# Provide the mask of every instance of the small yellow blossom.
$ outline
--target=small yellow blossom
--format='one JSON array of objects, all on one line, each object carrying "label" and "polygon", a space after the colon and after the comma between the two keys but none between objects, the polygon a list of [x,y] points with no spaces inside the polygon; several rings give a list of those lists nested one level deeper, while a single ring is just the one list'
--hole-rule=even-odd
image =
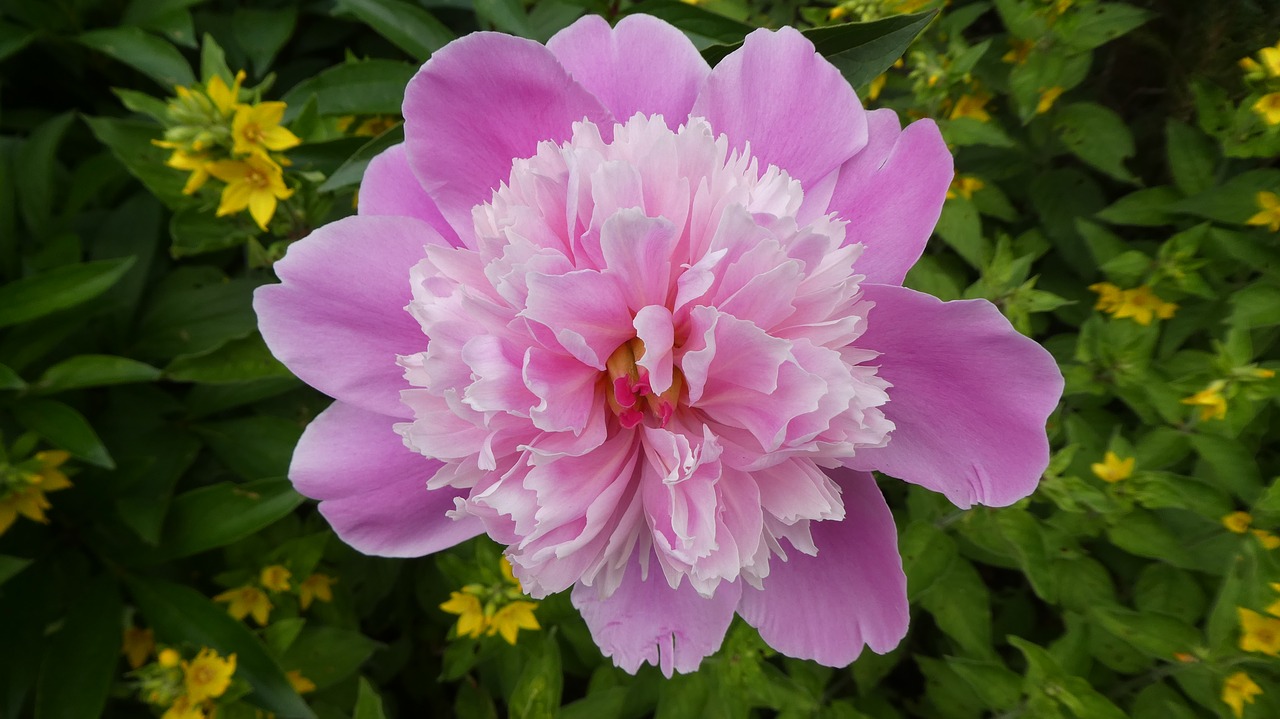
[{"label": "small yellow blossom", "polygon": [[1100,293],[1099,305],[1103,305],[1103,298],[1108,300],[1109,308],[1102,308],[1118,319],[1131,318],[1140,325],[1149,326],[1154,318],[1170,319],[1179,307],[1174,303],[1166,302],[1152,292],[1150,286],[1142,285],[1136,288],[1121,291],[1118,298]]},{"label": "small yellow blossom", "polygon": [[949,187],[946,194],[946,199],[955,199],[960,196],[966,200],[971,200],[975,192],[985,187],[985,183],[981,180],[972,176],[968,176],[956,175]]},{"label": "small yellow blossom", "polygon": [[1200,407],[1202,422],[1211,419],[1224,420],[1227,412],[1227,403],[1221,392],[1227,383],[1221,380],[1216,380],[1206,388],[1189,397],[1181,399],[1180,403]]},{"label": "small yellow blossom", "polygon": [[1280,92],[1273,92],[1261,96],[1252,106],[1253,111],[1261,116],[1266,124],[1271,125],[1275,125],[1280,124]]},{"label": "small yellow blossom", "polygon": [[177,148],[165,163],[168,167],[191,172],[182,190],[183,194],[191,195],[200,189],[207,181],[210,176],[207,167],[210,162],[207,153],[190,153]]},{"label": "small yellow blossom", "polygon": [[162,667],[169,668],[178,666],[181,662],[181,656],[177,651],[171,648],[165,648],[158,653],[157,657],[157,661]]},{"label": "small yellow blossom", "polygon": [[1228,677],[1224,683],[1221,697],[1223,702],[1230,706],[1235,717],[1239,718],[1243,716],[1244,703],[1252,704],[1256,696],[1262,693],[1261,689],[1245,672],[1237,672]]},{"label": "small yellow blossom", "polygon": [[153,630],[130,626],[125,629],[123,637],[122,652],[131,668],[136,669],[142,666],[155,648],[154,635]]},{"label": "small yellow blossom", "polygon": [[838,5],[831,8],[828,12],[828,19],[831,21],[837,21],[844,17],[848,14],[848,9],[842,5]]},{"label": "small yellow blossom", "polygon": [[1238,613],[1241,624],[1242,632],[1239,642],[1239,649],[1248,652],[1258,652],[1274,657],[1280,656],[1280,619],[1270,618],[1243,607],[1238,607]]},{"label": "small yellow blossom", "polygon": [[1115,483],[1129,478],[1132,474],[1136,459],[1132,457],[1121,459],[1114,451],[1107,451],[1104,456],[1103,462],[1091,464],[1091,470],[1098,478],[1108,483]]},{"label": "small yellow blossom", "polygon": [[1036,114],[1045,114],[1051,109],[1057,100],[1064,92],[1064,88],[1056,86],[1040,89],[1040,96],[1036,108]]},{"label": "small yellow blossom", "polygon": [[893,12],[903,14],[913,13],[923,9],[932,4],[933,0],[898,0],[892,6]]},{"label": "small yellow blossom", "polygon": [[465,592],[451,592],[450,599],[440,605],[440,610],[460,616],[457,625],[457,635],[475,638],[479,637],[486,627],[487,621],[479,598],[473,594]]},{"label": "small yellow blossom", "polygon": [[1243,534],[1247,532],[1252,522],[1252,517],[1249,513],[1241,511],[1236,511],[1222,517],[1220,521],[1225,528],[1232,532],[1239,534]]},{"label": "small yellow blossom", "polygon": [[300,139],[280,124],[287,105],[282,102],[262,102],[255,105],[241,104],[237,106],[232,124],[233,153],[240,155],[258,154],[266,156],[269,151],[283,151],[301,144]]},{"label": "small yellow blossom", "polygon": [[247,585],[228,590],[214,597],[215,602],[229,602],[228,613],[236,619],[240,620],[251,614],[259,625],[266,625],[273,606],[265,592],[255,587]]},{"label": "small yellow blossom", "polygon": [[314,599],[324,602],[331,602],[333,597],[331,587],[337,580],[324,574],[317,573],[311,575],[299,585],[298,590],[300,606],[304,610],[308,609]]},{"label": "small yellow blossom", "polygon": [[315,691],[317,687],[316,684],[302,674],[300,670],[294,670],[286,671],[286,677],[293,688],[297,693],[302,694]]},{"label": "small yellow blossom", "polygon": [[1261,78],[1263,75],[1263,69],[1252,57],[1245,57],[1238,60],[1238,65],[1244,72],[1246,76],[1250,78]]},{"label": "small yellow blossom", "polygon": [[[19,486],[0,498],[0,535],[4,534],[20,515],[41,523],[49,523],[44,511],[53,507],[44,494],[72,487],[66,475],[59,468],[71,457],[68,452],[60,450],[36,452],[33,462],[25,462],[19,465]],[[22,470],[28,464],[35,464],[34,469]]]},{"label": "small yellow blossom", "polygon": [[992,99],[988,93],[978,92],[971,95],[967,94],[963,95],[957,100],[949,115],[949,119],[970,118],[983,122],[987,122],[991,119],[989,114],[985,109],[985,105]]},{"label": "small yellow blossom", "polygon": [[1090,285],[1088,289],[1100,295],[1094,308],[1104,312],[1114,312],[1119,305],[1121,301],[1123,291],[1117,286],[1108,282],[1102,282]]},{"label": "small yellow blossom", "polygon": [[1273,550],[1280,547],[1280,538],[1269,531],[1260,529],[1255,529],[1251,532],[1258,540],[1263,547],[1268,550]]},{"label": "small yellow blossom", "polygon": [[220,697],[227,689],[236,668],[236,654],[231,654],[224,659],[211,648],[202,648],[196,657],[190,662],[182,662],[186,695],[195,704],[206,699]]},{"label": "small yellow blossom", "polygon": [[281,168],[265,156],[252,155],[243,160],[227,160],[210,163],[207,168],[210,174],[227,183],[222,192],[220,203],[216,213],[218,217],[233,214],[248,209],[256,224],[263,230],[267,230],[267,224],[274,214],[277,206],[277,201],[289,198],[294,193],[284,185]]},{"label": "small yellow blossom", "polygon": [[[246,76],[242,69],[235,76],[232,84],[229,88],[220,75],[216,75],[207,82],[205,92],[223,116],[230,116],[236,111],[241,85]],[[185,88],[177,88],[180,95]]]},{"label": "small yellow blossom", "polygon": [[1001,60],[1006,63],[1021,65],[1025,63],[1036,43],[1030,40],[1014,39],[1010,39],[1009,43],[1012,48],[1002,56]]},{"label": "small yellow blossom", "polygon": [[199,702],[194,701],[187,696],[183,695],[178,697],[174,702],[164,713],[160,719],[209,719],[210,715],[205,711],[203,705]]},{"label": "small yellow blossom", "polygon": [[272,592],[282,592],[287,591],[291,588],[290,581],[292,574],[288,569],[280,565],[271,565],[262,569],[260,575],[260,582],[263,587]]},{"label": "small yellow blossom", "polygon": [[498,610],[490,620],[487,632],[489,636],[499,633],[505,641],[512,645],[516,644],[519,629],[534,630],[541,628],[532,610],[536,607],[536,602],[518,600],[510,603]]},{"label": "small yellow blossom", "polygon": [[1263,48],[1258,54],[1262,65],[1265,69],[1268,76],[1273,78],[1280,77],[1280,42],[1277,45]]},{"label": "small yellow blossom", "polygon": [[869,85],[867,95],[867,99],[875,101],[879,97],[887,81],[887,74],[883,73],[874,78]]},{"label": "small yellow blossom", "polygon": [[1271,232],[1280,232],[1280,195],[1267,191],[1259,191],[1256,196],[1256,202],[1261,210],[1247,220],[1245,224],[1268,227]]}]

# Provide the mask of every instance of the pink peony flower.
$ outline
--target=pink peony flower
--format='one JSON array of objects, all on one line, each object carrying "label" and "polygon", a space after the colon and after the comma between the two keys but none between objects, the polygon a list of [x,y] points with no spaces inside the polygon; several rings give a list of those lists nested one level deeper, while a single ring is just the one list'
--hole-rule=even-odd
[{"label": "pink peony flower", "polygon": [[427,62],[405,91],[406,141],[371,162],[360,191],[360,215],[323,227],[293,246],[276,268],[283,283],[258,289],[255,304],[267,344],[300,378],[338,400],[308,427],[295,453],[289,476],[348,543],[369,554],[416,557],[484,532],[502,544],[518,578],[533,597],[568,589],[604,653],[630,672],[646,662],[687,673],[718,648],[736,612],[781,653],[837,666],[850,663],[864,647],[888,652],[905,636],[908,620],[906,588],[891,514],[869,471],[873,469],[943,493],[958,506],[1008,504],[1032,492],[1049,458],[1044,426],[1063,385],[1054,360],[984,300],[944,302],[899,286],[932,232],[954,170],[935,123],[924,119],[902,130],[892,110],[865,111],[840,73],[796,30],[757,31],[712,70],[679,30],[639,14],[612,28],[599,17],[585,17],[543,45],[502,34],[478,33],[453,42]]}]

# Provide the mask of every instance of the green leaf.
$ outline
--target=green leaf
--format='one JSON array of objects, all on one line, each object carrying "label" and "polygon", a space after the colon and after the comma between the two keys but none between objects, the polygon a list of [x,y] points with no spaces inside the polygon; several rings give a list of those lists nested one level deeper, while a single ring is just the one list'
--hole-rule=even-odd
[{"label": "green leaf", "polygon": [[19,422],[54,446],[69,452],[74,456],[92,464],[108,469],[114,469],[114,462],[93,428],[83,415],[68,405],[53,400],[29,399],[12,405],[12,412]]},{"label": "green leaf", "polygon": [[1121,117],[1113,111],[1101,105],[1081,102],[1068,105],[1059,109],[1054,116],[1054,132],[1071,152],[1087,164],[1123,182],[1138,183],[1138,179],[1124,167],[1124,161],[1135,153],[1134,141],[1130,130]]},{"label": "green leaf", "polygon": [[1150,563],[1139,574],[1133,589],[1135,607],[1144,612],[1161,613],[1178,618],[1189,624],[1197,624],[1205,611],[1207,600],[1200,584],[1191,573],[1160,563]]},{"label": "green leaf", "polygon": [[5,555],[0,555],[0,586],[21,572],[35,560]]},{"label": "green leaf", "polygon": [[754,26],[698,6],[674,0],[647,0],[642,4],[633,5],[627,13],[642,12],[666,21],[686,33],[703,54],[704,59],[713,65],[738,46],[746,35],[755,30]]},{"label": "green leaf", "polygon": [[1266,282],[1256,282],[1234,292],[1230,299],[1232,310],[1229,321],[1233,326],[1250,329],[1280,325],[1280,287]]},{"label": "green leaf", "polygon": [[207,267],[183,267],[169,274],[152,289],[149,306],[143,312],[137,326],[137,342],[132,353],[148,357],[173,357],[186,354],[201,354],[217,348],[231,340],[249,336],[256,328],[256,316],[252,309],[252,293],[261,280],[246,278],[228,280],[219,270]]},{"label": "green leaf", "polygon": [[937,234],[968,263],[973,267],[980,270],[986,267],[990,261],[994,252],[991,242],[983,236],[981,222],[976,208],[972,202],[960,199],[945,202],[936,227]]},{"label": "green leaf", "polygon": [[160,544],[164,521],[170,506],[174,489],[179,479],[195,461],[203,445],[191,433],[163,425],[149,432],[128,432],[129,440],[115,450],[119,468],[115,477],[115,506],[122,521],[146,543],[154,547]]},{"label": "green leaf", "polygon": [[134,263],[133,257],[67,265],[36,275],[20,279],[0,286],[0,327],[22,323],[81,304],[102,294],[119,280]]},{"label": "green leaf", "polygon": [[915,600],[949,570],[957,555],[954,539],[931,523],[918,520],[910,523],[901,531],[900,550],[904,567],[908,580],[908,597]]},{"label": "green leaf", "polygon": [[[1079,719],[1127,719],[1125,714],[1082,678],[1068,674],[1050,652],[1039,646],[1015,636],[1009,636],[1009,642],[1023,653],[1029,663],[1023,690],[1048,698],[1070,710]],[[1029,712],[1028,716],[1042,716],[1035,712]]]},{"label": "green leaf", "polygon": [[37,687],[35,719],[54,719],[101,716],[117,669],[122,638],[122,622],[123,606],[115,580],[104,576],[74,593],[72,603],[59,631],[49,641],[49,646],[44,655]]},{"label": "green leaf", "polygon": [[358,691],[352,719],[386,719],[383,707],[382,699],[367,679],[360,677],[358,684]]},{"label": "green leaf", "polygon": [[362,181],[365,170],[374,157],[393,145],[404,142],[403,124],[400,124],[371,139],[343,162],[318,188],[318,192],[332,192],[358,185]]},{"label": "green leaf", "polygon": [[170,152],[154,145],[151,141],[160,137],[160,130],[154,123],[133,119],[83,117],[95,137],[108,148],[133,176],[143,183],[149,191],[171,209],[175,209],[190,205],[192,200],[181,192],[185,179],[182,173],[164,165]]},{"label": "green leaf", "polygon": [[1181,196],[1175,188],[1168,186],[1146,188],[1127,194],[1097,213],[1096,217],[1112,224],[1138,226],[1162,226],[1174,224],[1177,220],[1176,216],[1167,211],[1170,206],[1180,200]]},{"label": "green leaf", "polygon": [[1021,678],[1000,662],[990,662],[954,657],[948,657],[946,661],[951,670],[967,683],[974,692],[985,702],[987,707],[1003,710],[1012,709],[1022,699]]},{"label": "green leaf", "polygon": [[83,388],[152,381],[160,377],[160,371],[152,366],[128,358],[105,355],[80,355],[63,361],[49,368],[34,386],[36,390],[47,393]]},{"label": "green leaf", "polygon": [[223,608],[189,587],[153,578],[132,577],[127,580],[133,599],[149,625],[155,630],[158,640],[170,644],[187,643],[194,646],[212,648],[224,656],[234,653],[237,657],[236,676],[248,681],[254,692],[248,698],[254,704],[285,717],[304,719],[315,719],[315,714],[291,687],[284,673],[253,634],[240,622],[231,618]]},{"label": "green leaf", "polygon": [[119,88],[112,88],[112,92],[118,97],[123,105],[129,110],[146,115],[156,121],[161,122],[165,121],[167,114],[167,105],[163,100],[142,92]]},{"label": "green leaf", "polygon": [[153,31],[184,47],[195,48],[194,27],[192,15],[188,8],[199,4],[205,0],[130,0],[121,20],[120,25],[130,25]]},{"label": "green leaf", "polygon": [[376,114],[399,115],[406,85],[417,71],[416,65],[396,61],[376,59],[338,65],[298,84],[282,98],[288,105],[285,115],[285,122],[292,121],[306,104],[308,98],[314,95],[321,115]]},{"label": "green leaf", "polygon": [[223,546],[247,537],[272,524],[301,504],[303,500],[285,479],[265,479],[241,484],[225,482],[188,491],[174,498],[168,513],[160,547],[163,556],[171,558],[186,556]]},{"label": "green leaf", "polygon": [[23,381],[19,375],[6,365],[0,364],[0,390],[21,390],[26,388],[27,384]]},{"label": "green leaf", "polygon": [[806,30],[803,34],[814,43],[818,52],[839,69],[852,86],[860,87],[885,71],[903,54],[911,43],[936,15],[936,10],[922,13],[897,15],[866,23],[849,23]]},{"label": "green leaf", "polygon": [[1102,628],[1127,642],[1140,651],[1157,659],[1170,660],[1178,653],[1188,653],[1203,642],[1200,632],[1177,618],[1156,612],[1138,612],[1118,607],[1097,607],[1090,615]]},{"label": "green leaf", "polygon": [[1217,154],[1215,143],[1201,131],[1170,117],[1166,122],[1166,141],[1168,165],[1176,186],[1184,195],[1191,196],[1208,190],[1214,185]]},{"label": "green leaf", "polygon": [[355,673],[378,647],[378,643],[355,631],[336,627],[305,627],[281,658],[281,664],[291,670],[298,670],[321,689],[334,685]]},{"label": "green leaf", "polygon": [[1210,478],[1221,487],[1229,491],[1249,505],[1261,495],[1263,483],[1256,453],[1237,440],[1219,436],[1203,434],[1193,434],[1191,438],[1192,445],[1210,469]]},{"label": "green leaf", "polygon": [[1059,29],[1066,46],[1078,51],[1088,51],[1126,34],[1151,19],[1154,15],[1149,11],[1119,2],[1106,2],[1080,7],[1077,11],[1065,14],[1062,22],[1067,26]]},{"label": "green leaf", "polygon": [[492,24],[496,29],[522,37],[531,38],[534,34],[523,4],[520,0],[474,0],[474,8],[477,18]]},{"label": "green leaf", "polygon": [[455,34],[432,15],[418,6],[402,0],[338,0],[334,9],[334,13],[345,12],[354,15],[393,44],[419,61],[425,61],[436,51],[455,38]]},{"label": "green leaf", "polygon": [[199,355],[188,355],[177,358],[164,369],[165,378],[175,381],[220,384],[279,377],[291,377],[292,373],[271,354],[260,334],[255,333],[246,338],[233,340],[210,352]]},{"label": "green leaf", "polygon": [[74,117],[70,112],[57,116],[41,124],[20,147],[15,160],[15,171],[22,180],[17,186],[19,206],[25,222],[32,233],[38,237],[44,237],[50,230],[49,226],[53,215],[55,194],[54,175],[57,169],[56,150]]},{"label": "green leaf", "polygon": [[20,51],[33,40],[37,37],[37,33],[32,30],[6,22],[0,22],[0,61]]},{"label": "green leaf", "polygon": [[972,658],[986,660],[995,658],[991,634],[991,614],[989,590],[969,561],[958,556],[947,569],[920,598],[921,606],[932,615],[939,628],[950,637]]},{"label": "green leaf", "polygon": [[1011,148],[1017,145],[1005,131],[993,122],[984,122],[968,116],[947,120],[939,120],[938,124],[947,143],[958,147],[980,145],[994,147]]},{"label": "green leaf", "polygon": [[563,683],[559,647],[554,632],[543,632],[537,653],[526,662],[523,670],[511,694],[509,702],[509,718],[514,719],[555,719],[560,706]]},{"label": "green leaf", "polygon": [[195,84],[195,78],[188,63],[173,45],[136,27],[119,27],[89,31],[79,36],[78,41],[136,69],[153,79],[167,91],[172,91],[175,86],[190,86]]},{"label": "green leaf", "polygon": [[213,252],[243,245],[251,238],[258,234],[256,227],[248,222],[237,222],[234,218],[217,217],[213,214],[194,207],[190,207],[175,212],[170,221],[169,229],[172,240],[170,253],[175,259]]},{"label": "green leaf", "polygon": [[1257,199],[1258,192],[1273,191],[1280,186],[1280,169],[1258,169],[1247,171],[1237,175],[1224,183],[1174,204],[1170,210],[1224,223],[1242,224],[1260,210]]},{"label": "green leaf", "polygon": [[236,8],[232,15],[231,26],[236,40],[245,52],[253,66],[256,75],[260,77],[268,72],[277,54],[293,34],[297,21],[298,10],[296,6],[287,6],[276,9],[242,7]]},{"label": "green leaf", "polygon": [[285,476],[295,446],[302,432],[302,427],[296,422],[277,417],[264,415],[199,425],[194,428],[204,439],[212,451],[230,468],[246,480]]}]

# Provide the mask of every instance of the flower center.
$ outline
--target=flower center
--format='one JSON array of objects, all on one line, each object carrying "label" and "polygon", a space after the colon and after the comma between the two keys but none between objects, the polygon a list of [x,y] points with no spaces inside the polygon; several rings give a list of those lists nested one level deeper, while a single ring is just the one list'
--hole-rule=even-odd
[{"label": "flower center", "polygon": [[674,367],[671,387],[661,393],[655,393],[650,385],[648,370],[636,363],[644,357],[645,344],[637,337],[619,346],[607,359],[605,372],[602,379],[607,383],[605,395],[609,408],[618,418],[624,428],[634,428],[643,422],[646,416],[653,418],[658,427],[665,428],[677,409],[684,382],[679,369]]},{"label": "flower center", "polygon": [[245,177],[247,182],[254,187],[261,189],[265,189],[269,187],[270,181],[267,175],[258,169],[249,169]]},{"label": "flower center", "polygon": [[259,144],[262,140],[263,134],[258,124],[250,123],[245,126],[242,132],[245,139],[250,143]]}]

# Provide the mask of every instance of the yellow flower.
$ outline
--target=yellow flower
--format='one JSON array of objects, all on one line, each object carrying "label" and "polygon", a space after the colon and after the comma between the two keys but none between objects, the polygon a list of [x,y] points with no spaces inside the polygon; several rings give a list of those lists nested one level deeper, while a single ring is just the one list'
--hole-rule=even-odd
[{"label": "yellow flower", "polygon": [[[223,116],[229,116],[236,111],[241,86],[246,73],[242,70],[235,75],[232,86],[228,87],[220,75],[216,75],[207,82],[205,92]],[[179,87],[178,91],[180,95],[185,88]]]},{"label": "yellow flower", "polygon": [[489,636],[499,633],[505,641],[513,646],[516,642],[519,629],[536,630],[540,627],[533,613],[536,603],[528,601],[518,600],[510,603],[498,610],[490,620],[487,632]]},{"label": "yellow flower", "polygon": [[175,650],[170,648],[166,648],[158,652],[157,661],[162,667],[169,668],[178,666],[181,662],[181,655]]},{"label": "yellow flower", "polygon": [[1021,65],[1025,63],[1032,50],[1036,46],[1034,42],[1030,40],[1010,39],[1009,43],[1012,48],[1002,56],[1001,60],[1006,63]]},{"label": "yellow flower", "polygon": [[1091,464],[1092,472],[1100,479],[1109,483],[1115,483],[1129,478],[1132,474],[1136,461],[1134,457],[1122,459],[1115,453],[1111,451],[1107,451],[1104,456],[1103,462]]},{"label": "yellow flower", "polygon": [[1241,511],[1237,511],[1226,515],[1221,518],[1222,525],[1230,531],[1239,534],[1243,534],[1247,532],[1252,521],[1252,517],[1249,513]]},{"label": "yellow flower", "polygon": [[1122,294],[1121,288],[1109,282],[1103,282],[1090,285],[1088,289],[1100,295],[1095,305],[1095,309],[1105,312],[1114,312],[1121,302]]},{"label": "yellow flower", "polygon": [[893,12],[902,14],[913,13],[919,11],[932,3],[932,0],[898,0],[892,6]]},{"label": "yellow flower", "polygon": [[308,609],[313,600],[317,600],[325,602],[331,602],[333,597],[331,587],[338,580],[323,574],[317,573],[310,576],[299,585],[298,590],[300,606],[304,610]]},{"label": "yellow flower", "polygon": [[954,199],[961,197],[967,200],[971,200],[975,192],[985,187],[985,183],[977,177],[956,175],[949,187],[946,194],[946,199]]},{"label": "yellow flower", "polygon": [[315,691],[317,687],[314,682],[302,675],[301,670],[294,670],[286,671],[286,677],[293,688],[297,693],[302,694]]},{"label": "yellow flower", "polygon": [[1243,716],[1243,705],[1247,703],[1254,704],[1254,697],[1262,693],[1261,689],[1245,672],[1238,672],[1229,676],[1223,684],[1222,701],[1230,706],[1235,717],[1239,718]]},{"label": "yellow flower", "polygon": [[1267,613],[1273,616],[1280,617],[1280,600],[1276,600],[1266,608]]},{"label": "yellow flower", "polygon": [[1251,106],[1254,112],[1262,116],[1263,120],[1269,125],[1275,125],[1280,124],[1280,92],[1273,92],[1262,96]]},{"label": "yellow flower", "polygon": [[1122,291],[1113,308],[1106,310],[1116,318],[1131,318],[1140,325],[1149,326],[1154,316],[1163,319],[1172,318],[1179,305],[1163,301],[1159,296],[1154,294],[1148,286],[1143,285],[1136,288]]},{"label": "yellow flower", "polygon": [[834,6],[828,12],[828,19],[832,21],[836,21],[844,17],[848,12],[847,8],[841,5]]},{"label": "yellow flower", "polygon": [[1225,387],[1225,382],[1221,380],[1216,380],[1207,387],[1191,396],[1179,400],[1183,404],[1201,407],[1201,420],[1206,421],[1210,419],[1216,419],[1221,420],[1225,418],[1227,411],[1227,403],[1220,391]]},{"label": "yellow flower", "polygon": [[1280,77],[1280,42],[1276,46],[1266,47],[1258,52],[1261,63],[1269,77]]},{"label": "yellow flower", "polygon": [[72,486],[69,480],[59,467],[69,459],[70,453],[60,450],[41,451],[34,455],[35,469],[26,472],[20,468],[30,464],[27,460],[19,465],[18,478],[19,486],[0,498],[0,535],[4,534],[20,515],[41,523],[49,523],[44,511],[52,507],[44,493],[66,489]]},{"label": "yellow flower", "polygon": [[280,565],[271,565],[262,569],[260,575],[260,583],[268,590],[274,592],[284,592],[290,589],[290,579],[292,575],[288,569]]},{"label": "yellow flower", "polygon": [[227,690],[236,668],[236,657],[234,653],[223,659],[211,648],[202,648],[194,660],[182,663],[187,698],[196,703],[220,696]]},{"label": "yellow flower", "polygon": [[353,134],[359,136],[375,137],[380,135],[390,129],[401,123],[401,118],[390,115],[379,115],[365,119],[356,129]]},{"label": "yellow flower", "polygon": [[192,195],[205,184],[210,176],[207,169],[209,162],[208,155],[204,153],[190,153],[178,148],[165,162],[168,167],[191,172],[182,190],[183,194]]},{"label": "yellow flower", "polygon": [[879,97],[887,81],[887,74],[882,73],[874,78],[869,85],[867,95],[867,99],[875,101]]},{"label": "yellow flower", "polygon": [[291,132],[279,124],[287,105],[282,102],[263,102],[253,106],[243,104],[237,105],[232,125],[233,143],[233,153],[241,155],[259,154],[266,157],[268,151],[283,151],[301,144],[300,139]]},{"label": "yellow flower", "polygon": [[1269,227],[1271,232],[1280,232],[1280,195],[1267,191],[1259,191],[1256,196],[1256,202],[1261,210],[1247,220],[1245,224]]},{"label": "yellow flower", "polygon": [[286,199],[294,193],[284,185],[281,168],[267,157],[259,155],[252,155],[243,160],[225,160],[208,164],[209,173],[226,183],[216,215],[223,216],[236,213],[248,208],[256,224],[263,230],[267,230],[267,224],[274,214],[279,200]]},{"label": "yellow flower", "polygon": [[162,715],[161,719],[208,719],[209,716],[205,711],[201,703],[194,701],[185,695],[178,697],[170,707]]},{"label": "yellow flower", "polygon": [[1280,656],[1280,619],[1270,618],[1243,607],[1238,607],[1238,613],[1241,624],[1242,632],[1239,642],[1240,649],[1247,652],[1259,652],[1274,657]]},{"label": "yellow flower", "polygon": [[123,637],[122,652],[131,668],[136,669],[142,666],[155,648],[154,635],[153,630],[130,626],[125,629]]},{"label": "yellow flower", "polygon": [[989,113],[984,109],[986,104],[992,97],[986,93],[978,92],[971,95],[967,94],[961,96],[956,102],[949,115],[949,119],[956,119],[964,117],[971,118],[983,122],[987,122],[991,119]]},{"label": "yellow flower", "polygon": [[486,627],[488,622],[479,598],[473,594],[466,592],[451,592],[450,599],[440,605],[440,610],[460,616],[457,625],[457,632],[459,636],[479,637]]},{"label": "yellow flower", "polygon": [[1280,537],[1266,530],[1255,529],[1251,531],[1264,548],[1268,550],[1273,550],[1280,547]]},{"label": "yellow flower", "polygon": [[241,587],[230,589],[214,597],[215,602],[229,602],[228,613],[236,619],[240,620],[251,614],[259,625],[266,625],[273,606],[264,592],[256,587],[246,585]]},{"label": "yellow flower", "polygon": [[1049,111],[1064,91],[1064,88],[1057,86],[1040,89],[1040,97],[1036,107],[1036,114],[1044,114]]}]

